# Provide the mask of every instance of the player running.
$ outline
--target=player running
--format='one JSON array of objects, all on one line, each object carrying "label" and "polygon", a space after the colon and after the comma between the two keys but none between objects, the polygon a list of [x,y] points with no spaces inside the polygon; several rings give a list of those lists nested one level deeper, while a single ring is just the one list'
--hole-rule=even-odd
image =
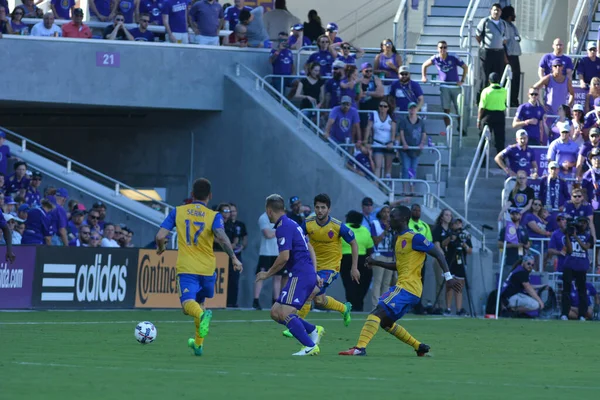
[{"label": "player running", "polygon": [[[307,218],[303,226],[304,234],[308,236],[316,254],[317,274],[323,281],[322,287],[315,287],[313,292],[315,307],[321,309],[337,311],[342,314],[345,326],[350,325],[352,304],[348,302],[344,304],[325,294],[327,289],[335,280],[339,274],[342,255],[342,239],[351,245],[352,257],[351,277],[358,283],[360,278],[360,273],[357,266],[358,260],[358,246],[355,240],[353,232],[348,227],[337,220],[330,217],[331,200],[327,194],[319,194],[314,199],[314,206],[315,216]],[[297,315],[304,319],[311,309],[311,301],[307,301]],[[283,331],[284,336],[292,337],[289,331]]]},{"label": "player running", "polygon": [[289,278],[278,299],[271,308],[271,318],[275,321],[286,326],[294,337],[304,346],[301,350],[293,355],[298,356],[317,355],[320,351],[318,344],[324,331],[322,327],[313,325],[297,315],[297,310],[301,308],[310,298],[314,288],[321,282],[316,273],[314,250],[305,237],[301,227],[285,215],[284,199],[279,195],[273,194],[266,198],[266,212],[271,223],[275,223],[276,236],[279,249],[279,254],[274,263],[268,271],[261,271],[256,276],[256,283],[269,278],[278,273],[285,265],[289,273]]},{"label": "player running", "polygon": [[212,310],[204,310],[204,299],[213,297],[216,277],[216,260],[213,250],[213,243],[215,239],[231,259],[235,271],[242,271],[242,264],[236,257],[230,242],[225,232],[223,218],[218,212],[213,211],[207,207],[208,201],[212,200],[211,183],[206,179],[202,178],[196,180],[193,184],[192,196],[193,202],[176,208],[172,210],[162,224],[156,236],[157,254],[162,254],[165,250],[167,236],[175,226],[178,237],[177,276],[177,288],[184,313],[193,317],[196,328],[195,338],[188,339],[188,346],[193,349],[195,355],[199,356],[203,355],[203,341],[209,330],[209,326],[212,316]]},{"label": "player running", "polygon": [[430,346],[420,342],[413,337],[402,327],[395,323],[414,305],[419,303],[422,291],[421,272],[424,262],[426,253],[432,256],[436,259],[443,270],[447,286],[455,290],[461,287],[460,283],[452,277],[443,254],[430,242],[422,235],[408,229],[408,223],[411,217],[411,210],[404,206],[393,208],[391,215],[391,226],[394,231],[399,232],[395,244],[395,263],[387,263],[367,258],[367,267],[376,266],[390,270],[397,270],[398,274],[397,283],[381,296],[375,309],[369,314],[360,334],[357,345],[346,351],[342,351],[338,355],[361,356],[366,356],[366,347],[378,330],[380,326],[398,339],[414,348],[418,356],[423,356],[430,351]]}]

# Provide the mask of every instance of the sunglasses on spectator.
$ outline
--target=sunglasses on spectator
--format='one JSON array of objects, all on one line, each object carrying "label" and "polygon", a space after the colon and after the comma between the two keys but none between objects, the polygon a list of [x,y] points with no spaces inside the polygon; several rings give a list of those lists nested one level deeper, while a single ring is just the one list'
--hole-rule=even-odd
[{"label": "sunglasses on spectator", "polygon": [[14,12],[14,15],[24,15],[23,12]]},{"label": "sunglasses on spectator", "polygon": [[542,205],[542,203],[536,202],[534,203],[533,204],[533,205],[540,206]]},{"label": "sunglasses on spectator", "polygon": [[598,49],[594,48],[590,48],[590,49],[587,50],[589,51],[595,51]]},{"label": "sunglasses on spectator", "polygon": [[380,103],[379,108],[389,108],[389,106],[385,104],[381,104]]},{"label": "sunglasses on spectator", "polygon": [[390,47],[392,46],[392,43],[390,42],[386,42],[382,44],[385,46]]},{"label": "sunglasses on spectator", "polygon": [[583,196],[581,195],[572,195],[573,198],[580,198]]},{"label": "sunglasses on spectator", "polygon": [[524,265],[532,267],[534,266],[534,263],[530,262],[526,262],[525,264],[524,262]]},{"label": "sunglasses on spectator", "polygon": [[329,41],[327,40],[322,40],[318,43],[323,44],[329,44]]},{"label": "sunglasses on spectator", "polygon": [[81,231],[81,234],[84,235],[89,235],[92,233],[89,231]]},{"label": "sunglasses on spectator", "polygon": [[115,21],[120,22],[124,22],[124,19],[122,18],[116,18]]},{"label": "sunglasses on spectator", "polygon": [[557,68],[561,68],[564,66],[562,65],[555,65],[552,67]]},{"label": "sunglasses on spectator", "polygon": [[531,96],[537,96],[540,94],[537,92],[532,92],[528,94]]},{"label": "sunglasses on spectator", "polygon": [[374,71],[371,69],[367,69],[363,71],[366,73],[371,73]]},{"label": "sunglasses on spectator", "polygon": [[592,85],[594,86],[600,86],[600,83],[596,83],[594,84]]},{"label": "sunglasses on spectator", "polygon": [[351,48],[348,46],[342,46],[342,49],[344,50],[348,50]]},{"label": "sunglasses on spectator", "polygon": [[91,239],[92,240],[96,241],[100,241],[101,240],[100,237],[96,237],[92,236]]},{"label": "sunglasses on spectator", "polygon": [[597,134],[591,134],[589,135],[591,138],[598,137],[600,136]]},{"label": "sunglasses on spectator", "polygon": [[337,70],[344,69],[342,67],[333,67],[333,70]]},{"label": "sunglasses on spectator", "polygon": [[528,178],[525,176],[520,176],[518,177],[517,178],[517,179],[522,180],[524,180]]},{"label": "sunglasses on spectator", "polygon": [[90,214],[89,219],[94,220],[98,220],[99,218],[99,216],[95,216],[91,215]]},{"label": "sunglasses on spectator", "polygon": [[143,19],[145,20],[140,20],[140,22],[148,23],[151,21],[148,19]]},{"label": "sunglasses on spectator", "polygon": [[226,209],[221,212],[225,213],[228,213],[232,212],[228,209]]},{"label": "sunglasses on spectator", "polygon": [[403,72],[398,75],[404,76],[408,76],[409,74],[410,73]]},{"label": "sunglasses on spectator", "polygon": [[449,47],[447,46],[439,46],[438,49],[446,49]]}]

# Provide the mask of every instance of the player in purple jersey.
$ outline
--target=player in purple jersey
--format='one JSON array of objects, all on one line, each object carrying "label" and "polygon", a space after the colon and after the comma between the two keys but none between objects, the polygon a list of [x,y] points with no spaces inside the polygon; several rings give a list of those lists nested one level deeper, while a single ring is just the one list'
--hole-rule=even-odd
[{"label": "player in purple jersey", "polygon": [[297,313],[307,301],[311,301],[313,289],[318,285],[322,287],[323,281],[316,275],[316,257],[313,249],[306,239],[300,226],[286,216],[284,199],[280,195],[274,194],[266,198],[266,212],[271,223],[275,223],[275,228],[279,254],[271,268],[267,271],[261,271],[256,276],[256,282],[267,279],[276,274],[285,266],[289,272],[289,278],[278,299],[271,308],[271,319],[287,327],[292,334],[304,347],[299,352],[292,354],[298,356],[317,355],[320,351],[318,344],[324,332],[323,327],[313,325],[299,317]]}]

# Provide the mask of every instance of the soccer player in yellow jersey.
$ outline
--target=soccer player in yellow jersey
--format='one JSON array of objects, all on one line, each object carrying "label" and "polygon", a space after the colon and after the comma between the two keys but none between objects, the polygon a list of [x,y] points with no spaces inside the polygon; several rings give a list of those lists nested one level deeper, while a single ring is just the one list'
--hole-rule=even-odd
[{"label": "soccer player in yellow jersey", "polygon": [[[360,277],[357,264],[358,260],[358,246],[354,237],[354,233],[344,224],[337,220],[330,217],[331,200],[327,194],[319,194],[314,199],[314,206],[315,216],[307,218],[303,226],[304,233],[307,235],[316,255],[317,267],[317,275],[323,282],[322,287],[316,286],[313,292],[315,308],[337,311],[343,315],[344,325],[348,326],[351,321],[351,303],[347,302],[344,304],[325,294],[328,286],[332,284],[339,274],[342,255],[342,239],[351,245],[352,257],[351,276],[358,284]],[[298,313],[301,318],[305,318],[311,308],[311,303],[309,300]],[[291,337],[291,333],[287,330],[283,332],[284,336]]]},{"label": "soccer player in yellow jersey", "polygon": [[207,179],[202,178],[197,180],[193,183],[192,198],[194,202],[174,208],[161,225],[156,237],[157,253],[161,254],[165,251],[167,234],[175,227],[178,235],[177,278],[177,287],[184,313],[194,318],[196,329],[195,338],[188,339],[188,346],[193,349],[195,355],[202,356],[204,338],[208,333],[212,314],[210,310],[204,310],[204,299],[213,297],[216,275],[216,260],[213,250],[213,243],[215,239],[231,259],[235,271],[242,271],[242,265],[235,255],[231,244],[225,232],[222,215],[208,208],[208,201],[212,199],[211,184]]},{"label": "soccer player in yellow jersey", "polygon": [[443,269],[447,287],[458,290],[461,284],[450,274],[448,266],[442,252],[438,249],[422,235],[409,230],[408,225],[411,215],[410,208],[402,206],[393,209],[391,213],[391,228],[398,233],[395,245],[395,263],[388,263],[374,260],[369,257],[366,262],[368,267],[375,266],[399,272],[397,283],[381,296],[375,309],[369,314],[360,334],[357,345],[346,351],[341,351],[339,355],[358,356],[366,356],[366,347],[378,330],[380,326],[398,339],[414,348],[418,356],[423,356],[429,352],[430,347],[414,338],[401,326],[395,323],[414,305],[419,303],[422,292],[421,272],[424,262],[426,253],[434,257]]}]

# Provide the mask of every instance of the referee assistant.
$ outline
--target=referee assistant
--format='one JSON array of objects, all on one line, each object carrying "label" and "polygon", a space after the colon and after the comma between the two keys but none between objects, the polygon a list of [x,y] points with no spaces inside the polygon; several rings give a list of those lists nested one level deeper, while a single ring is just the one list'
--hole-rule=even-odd
[{"label": "referee assistant", "polygon": [[492,72],[489,76],[490,85],[483,90],[480,98],[477,122],[478,129],[482,130],[483,126],[487,125],[494,137],[495,141],[495,147],[498,154],[505,148],[505,115],[507,96],[507,90],[500,85],[500,77],[498,73]]}]

